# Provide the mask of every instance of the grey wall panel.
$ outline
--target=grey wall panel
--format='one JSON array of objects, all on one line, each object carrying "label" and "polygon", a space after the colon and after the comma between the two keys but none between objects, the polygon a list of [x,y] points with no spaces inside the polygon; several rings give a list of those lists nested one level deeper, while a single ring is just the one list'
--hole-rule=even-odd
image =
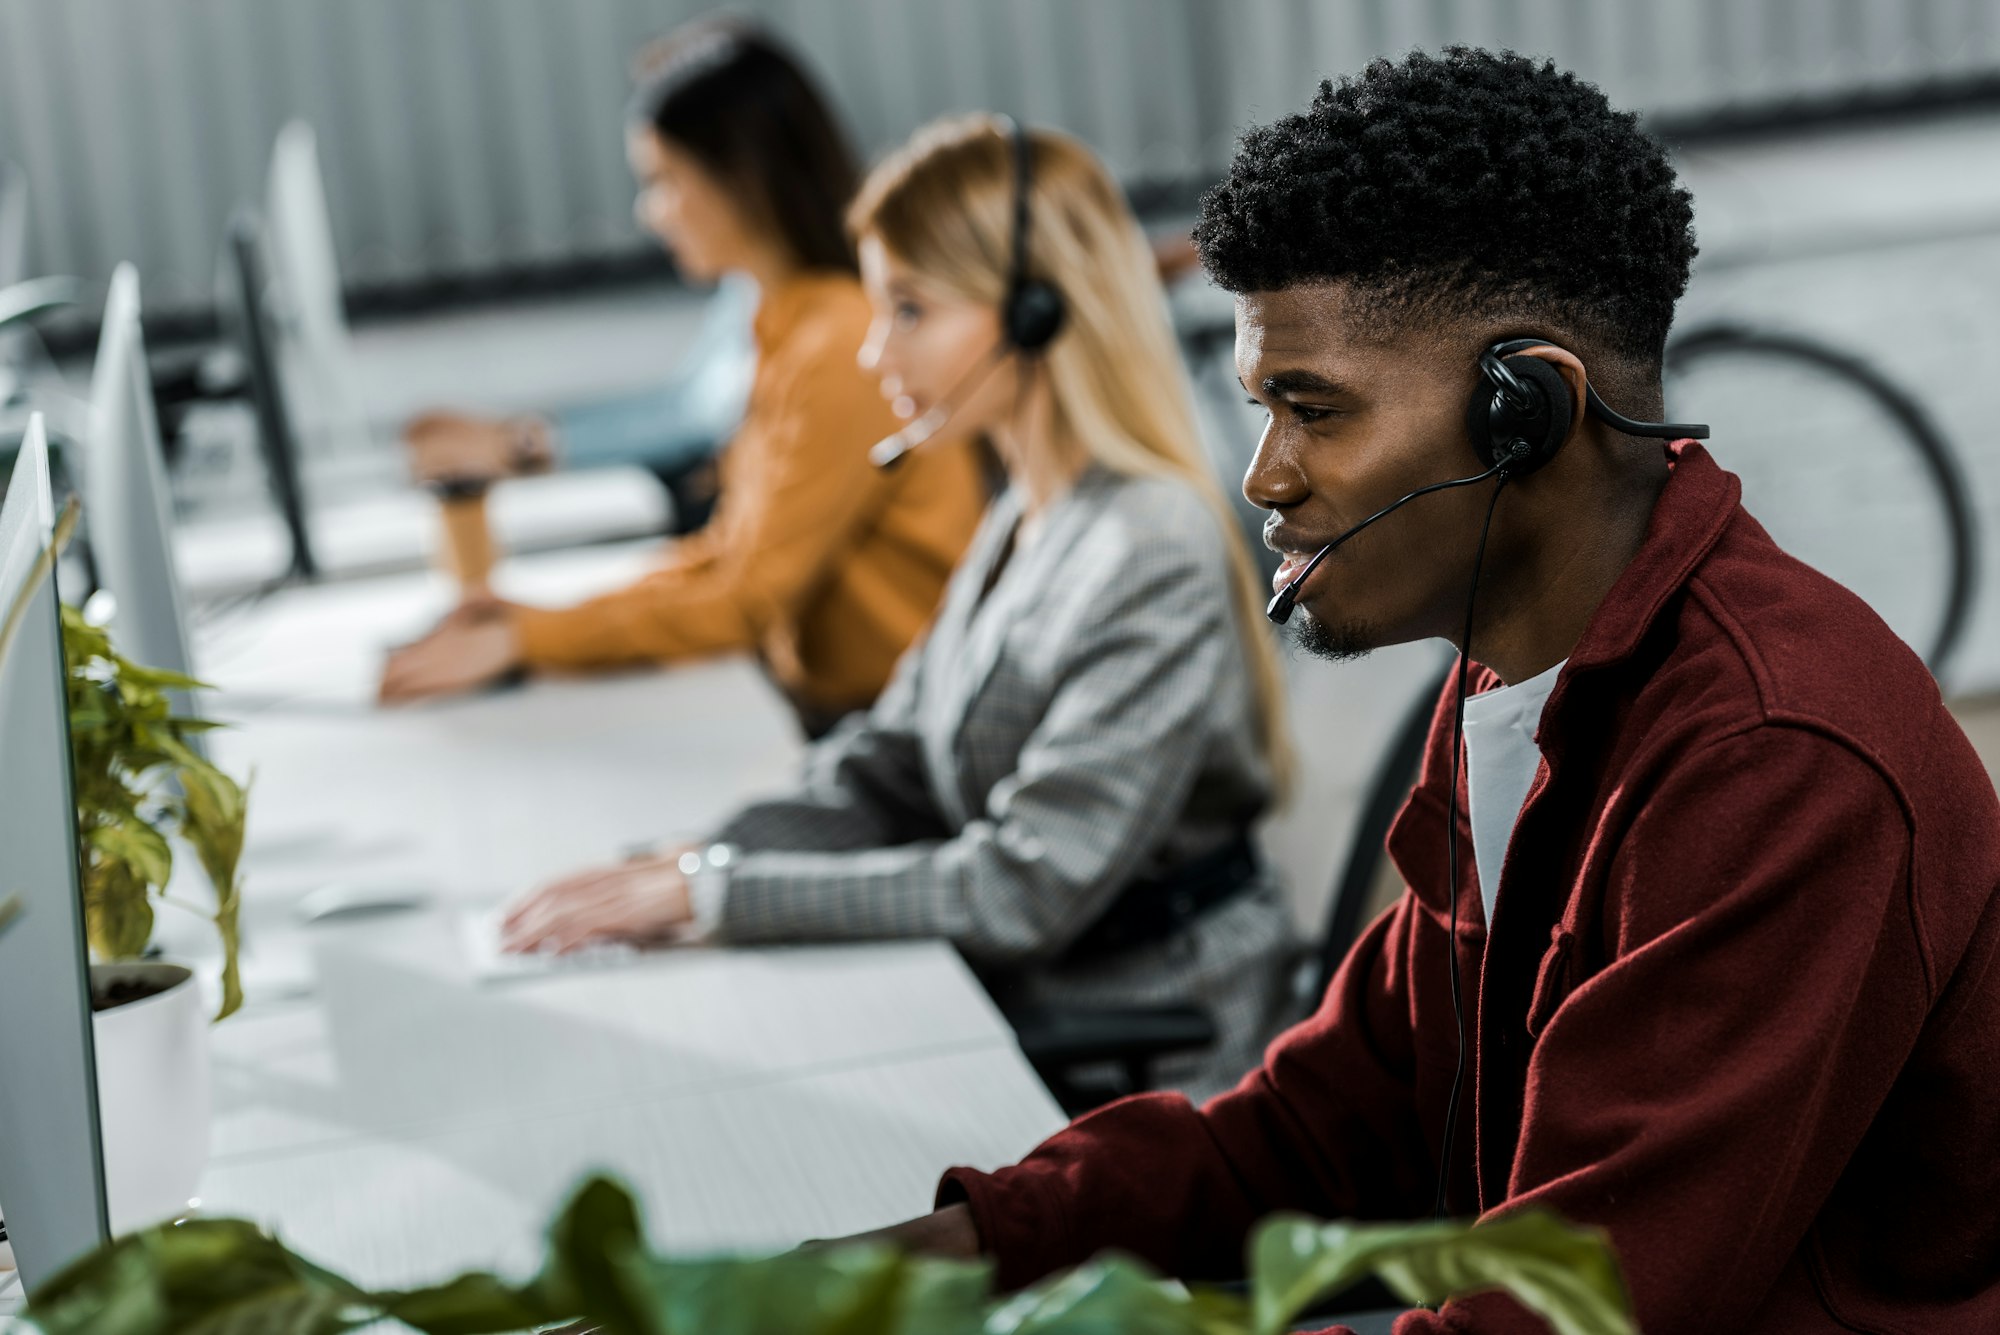
[{"label": "grey wall panel", "polygon": [[[139,263],[155,313],[206,304],[222,222],[235,202],[261,199],[271,140],[285,120],[302,115],[317,127],[336,239],[350,284],[391,285],[638,251],[620,131],[632,56],[642,41],[707,6],[694,0],[0,0],[0,158],[21,162],[33,185],[32,265],[104,279],[121,258]],[[766,19],[805,53],[871,157],[944,111],[994,107],[1080,133],[1129,181],[1201,180],[1219,171],[1241,126],[1302,106],[1325,74],[1356,69],[1372,55],[1462,41],[1548,55],[1600,82],[1615,100],[1651,112],[1680,114],[2000,73],[2000,0],[1242,0],[748,0],[731,8]]]}]

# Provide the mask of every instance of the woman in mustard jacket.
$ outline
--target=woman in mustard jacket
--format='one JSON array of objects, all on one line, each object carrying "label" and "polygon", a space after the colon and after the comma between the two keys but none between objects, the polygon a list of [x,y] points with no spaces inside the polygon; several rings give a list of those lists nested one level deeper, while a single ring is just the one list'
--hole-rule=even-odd
[{"label": "woman in mustard jacket", "polygon": [[889,472],[871,466],[867,450],[898,425],[875,380],[856,364],[870,318],[842,217],[857,180],[854,161],[820,98],[791,59],[761,33],[740,23],[705,21],[676,33],[640,92],[627,149],[640,186],[636,211],[694,281],[744,274],[760,289],[754,331],[758,361],[743,422],[721,458],[722,499],[708,527],[672,547],[660,568],[627,588],[563,609],[508,605],[457,614],[425,639],[391,656],[380,689],[385,702],[474,690],[519,670],[597,671],[739,651],[757,652],[812,735],[875,698],[902,652],[928,622],[985,505],[977,459],[963,442],[932,449]]}]

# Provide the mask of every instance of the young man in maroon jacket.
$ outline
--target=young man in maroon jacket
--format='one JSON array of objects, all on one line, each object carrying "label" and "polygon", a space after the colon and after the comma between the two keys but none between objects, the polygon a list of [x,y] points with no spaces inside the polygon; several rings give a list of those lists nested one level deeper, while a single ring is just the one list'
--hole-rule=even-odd
[{"label": "young man in maroon jacket", "polygon": [[[1647,1332],[2000,1332],[2000,813],[1991,784],[1921,664],[1857,598],[1779,551],[1702,447],[1626,435],[1587,407],[1586,387],[1629,418],[1658,419],[1662,347],[1694,253],[1690,204],[1661,149],[1587,83],[1517,57],[1455,51],[1378,64],[1245,140],[1228,178],[1206,196],[1196,238],[1209,273],[1237,295],[1239,371],[1271,419],[1245,483],[1292,578],[1319,547],[1409,491],[1487,467],[1469,444],[1468,401],[1486,402],[1480,352],[1518,338],[1569,411],[1539,469],[1425,496],[1338,549],[1303,583],[1304,643],[1334,656],[1428,636],[1463,645],[1476,545],[1491,513],[1472,631],[1465,781],[1454,804],[1453,691],[1440,702],[1421,778],[1388,841],[1410,891],[1358,941],[1314,1017],[1283,1036],[1235,1090],[1197,1109],[1175,1095],[1132,1097],[1081,1119],[1010,1169],[946,1174],[935,1213],[890,1232],[929,1251],[992,1256],[1007,1287],[1116,1247],[1186,1279],[1239,1276],[1247,1230],[1273,1210],[1377,1220],[1431,1212],[1459,1044],[1449,969],[1463,980],[1467,1077],[1444,1181],[1452,1214],[1495,1213],[1533,1202],[1610,1230]],[[1488,1294],[1400,1318],[1397,1333],[1540,1331],[1543,1326],[1507,1296]]]}]

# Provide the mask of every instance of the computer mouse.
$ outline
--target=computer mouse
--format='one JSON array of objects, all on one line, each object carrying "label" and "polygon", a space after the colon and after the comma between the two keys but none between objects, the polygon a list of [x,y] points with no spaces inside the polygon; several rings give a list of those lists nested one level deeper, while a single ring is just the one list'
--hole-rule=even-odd
[{"label": "computer mouse", "polygon": [[412,911],[428,907],[433,901],[432,893],[421,888],[405,885],[357,882],[334,882],[317,888],[300,897],[295,907],[300,918],[308,924],[350,920],[371,916]]}]

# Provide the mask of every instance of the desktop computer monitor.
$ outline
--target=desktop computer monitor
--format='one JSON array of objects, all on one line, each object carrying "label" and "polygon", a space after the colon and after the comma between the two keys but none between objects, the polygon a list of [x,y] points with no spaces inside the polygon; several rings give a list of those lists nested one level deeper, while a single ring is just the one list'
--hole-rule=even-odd
[{"label": "desktop computer monitor", "polygon": [[53,507],[44,430],[39,414],[32,417],[0,510],[0,617],[33,581],[32,593],[0,668],[0,848],[5,850],[0,894],[19,897],[20,911],[0,937],[0,1209],[28,1296],[68,1262],[102,1244],[109,1234],[99,1129],[94,1050],[59,620],[53,579],[38,570],[38,558],[52,540]]},{"label": "desktop computer monitor", "polygon": [[356,389],[338,258],[314,129],[308,121],[296,120],[284,125],[276,139],[269,168],[266,203],[272,281],[279,301],[282,361],[300,391],[295,397],[305,450],[349,452],[370,445],[370,434]]},{"label": "desktop computer monitor", "polygon": [[232,215],[227,232],[224,259],[218,282],[218,303],[224,322],[245,358],[249,398],[255,415],[258,437],[272,491],[293,548],[288,576],[309,580],[318,577],[318,568],[305,515],[300,452],[294,416],[281,372],[277,343],[268,322],[267,297],[270,280],[266,235],[262,219],[254,210],[243,208]]},{"label": "desktop computer monitor", "polygon": [[[136,269],[127,262],[115,270],[106,306],[92,385],[91,404],[81,479],[91,548],[99,583],[112,594],[116,606],[111,627],[119,652],[137,662],[186,674],[192,671],[183,604],[171,548],[170,499],[141,325],[139,280]],[[188,713],[190,701],[177,697],[176,712]]]}]

